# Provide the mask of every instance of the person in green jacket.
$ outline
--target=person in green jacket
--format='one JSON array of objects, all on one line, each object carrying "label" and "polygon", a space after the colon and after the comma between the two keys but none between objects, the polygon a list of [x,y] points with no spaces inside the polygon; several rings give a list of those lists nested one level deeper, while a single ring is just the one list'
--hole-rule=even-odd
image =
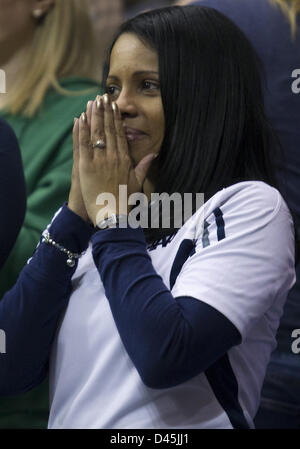
[{"label": "person in green jacket", "polygon": [[[12,127],[18,139],[21,150],[27,190],[27,209],[24,223],[14,247],[0,274],[0,297],[13,286],[22,268],[31,256],[39,241],[40,235],[50,221],[54,213],[68,198],[73,160],[72,141],[73,120],[86,108],[87,102],[103,91],[96,79],[99,75],[99,62],[97,58],[95,39],[88,13],[85,0],[0,0],[1,11],[0,20],[0,67],[6,74],[6,94],[0,94],[0,114]],[[46,428],[48,419],[48,383],[46,380],[42,385],[28,393],[17,397],[0,398],[0,428]]]}]

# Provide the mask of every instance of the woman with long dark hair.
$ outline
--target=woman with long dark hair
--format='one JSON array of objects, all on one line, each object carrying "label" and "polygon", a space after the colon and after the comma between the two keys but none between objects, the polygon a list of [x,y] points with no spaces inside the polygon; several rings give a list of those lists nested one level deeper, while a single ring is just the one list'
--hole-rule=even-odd
[{"label": "woman with long dark hair", "polygon": [[[189,6],[164,8],[139,15],[122,26],[111,47],[104,76],[107,95],[97,98],[74,124],[74,163],[69,200],[56,215],[15,286],[1,301],[0,326],[7,335],[6,359],[1,358],[0,393],[7,395],[30,389],[41,381],[50,366],[51,428],[250,428],[258,406],[260,390],[286,296],[295,280],[293,219],[276,186],[270,155],[278,146],[265,117],[257,58],[251,46],[241,31],[220,13],[210,8]],[[157,193],[168,199],[177,194],[173,209],[166,208],[166,201],[158,205]],[[146,208],[132,202],[134,195],[147,200]],[[158,227],[151,226],[153,217],[158,220]],[[204,193],[204,205],[197,200]]]},{"label": "woman with long dark hair", "polygon": [[[273,157],[276,166],[279,186],[294,218],[298,236],[300,235],[300,128],[299,124],[300,108],[300,72],[299,68],[300,54],[300,0],[195,0],[182,0],[182,3],[190,3],[214,8],[225,15],[241,28],[255,49],[264,65],[264,95],[266,115],[279,138],[283,149],[282,153],[284,157],[277,160]],[[297,346],[299,346],[297,337],[300,320],[300,263],[296,266],[296,281],[287,298],[277,334],[277,348],[272,354],[268,367],[261,396],[261,405],[255,420],[256,428],[300,428],[300,366]],[[298,238],[298,249],[300,243]]]}]

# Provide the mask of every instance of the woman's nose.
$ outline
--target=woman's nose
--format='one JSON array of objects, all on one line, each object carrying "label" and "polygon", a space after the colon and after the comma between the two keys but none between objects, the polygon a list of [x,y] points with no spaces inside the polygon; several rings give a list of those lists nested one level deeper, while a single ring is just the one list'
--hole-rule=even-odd
[{"label": "woman's nose", "polygon": [[137,114],[137,108],[136,103],[133,97],[133,96],[128,93],[124,92],[121,92],[116,102],[122,115],[128,115],[132,116]]}]

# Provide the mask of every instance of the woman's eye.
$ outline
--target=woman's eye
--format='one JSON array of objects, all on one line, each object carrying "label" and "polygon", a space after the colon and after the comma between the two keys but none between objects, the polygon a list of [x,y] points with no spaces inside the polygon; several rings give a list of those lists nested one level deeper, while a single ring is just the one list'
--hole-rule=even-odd
[{"label": "woman's eye", "polygon": [[143,87],[147,89],[148,90],[152,90],[159,89],[159,84],[149,81],[143,81]]},{"label": "woman's eye", "polygon": [[106,92],[110,95],[112,96],[116,95],[116,91],[119,89],[115,86],[109,86],[106,88]]},{"label": "woman's eye", "polygon": [[[151,91],[155,90],[160,89],[159,83],[148,81],[143,81],[142,84],[142,89],[147,91]],[[110,96],[115,97],[119,95],[121,89],[116,86],[112,85],[106,87],[106,91]]]}]

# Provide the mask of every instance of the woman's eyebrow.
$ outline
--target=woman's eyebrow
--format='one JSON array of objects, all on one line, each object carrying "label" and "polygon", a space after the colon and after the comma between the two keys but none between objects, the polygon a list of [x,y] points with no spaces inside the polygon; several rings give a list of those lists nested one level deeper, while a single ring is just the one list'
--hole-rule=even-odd
[{"label": "woman's eyebrow", "polygon": [[[137,71],[132,74],[133,77],[138,75],[149,74],[153,74],[158,75],[160,74],[156,71],[149,71],[145,70],[143,71]],[[112,75],[108,75],[107,79],[108,78],[111,78],[117,80],[119,80],[118,76]]]}]

